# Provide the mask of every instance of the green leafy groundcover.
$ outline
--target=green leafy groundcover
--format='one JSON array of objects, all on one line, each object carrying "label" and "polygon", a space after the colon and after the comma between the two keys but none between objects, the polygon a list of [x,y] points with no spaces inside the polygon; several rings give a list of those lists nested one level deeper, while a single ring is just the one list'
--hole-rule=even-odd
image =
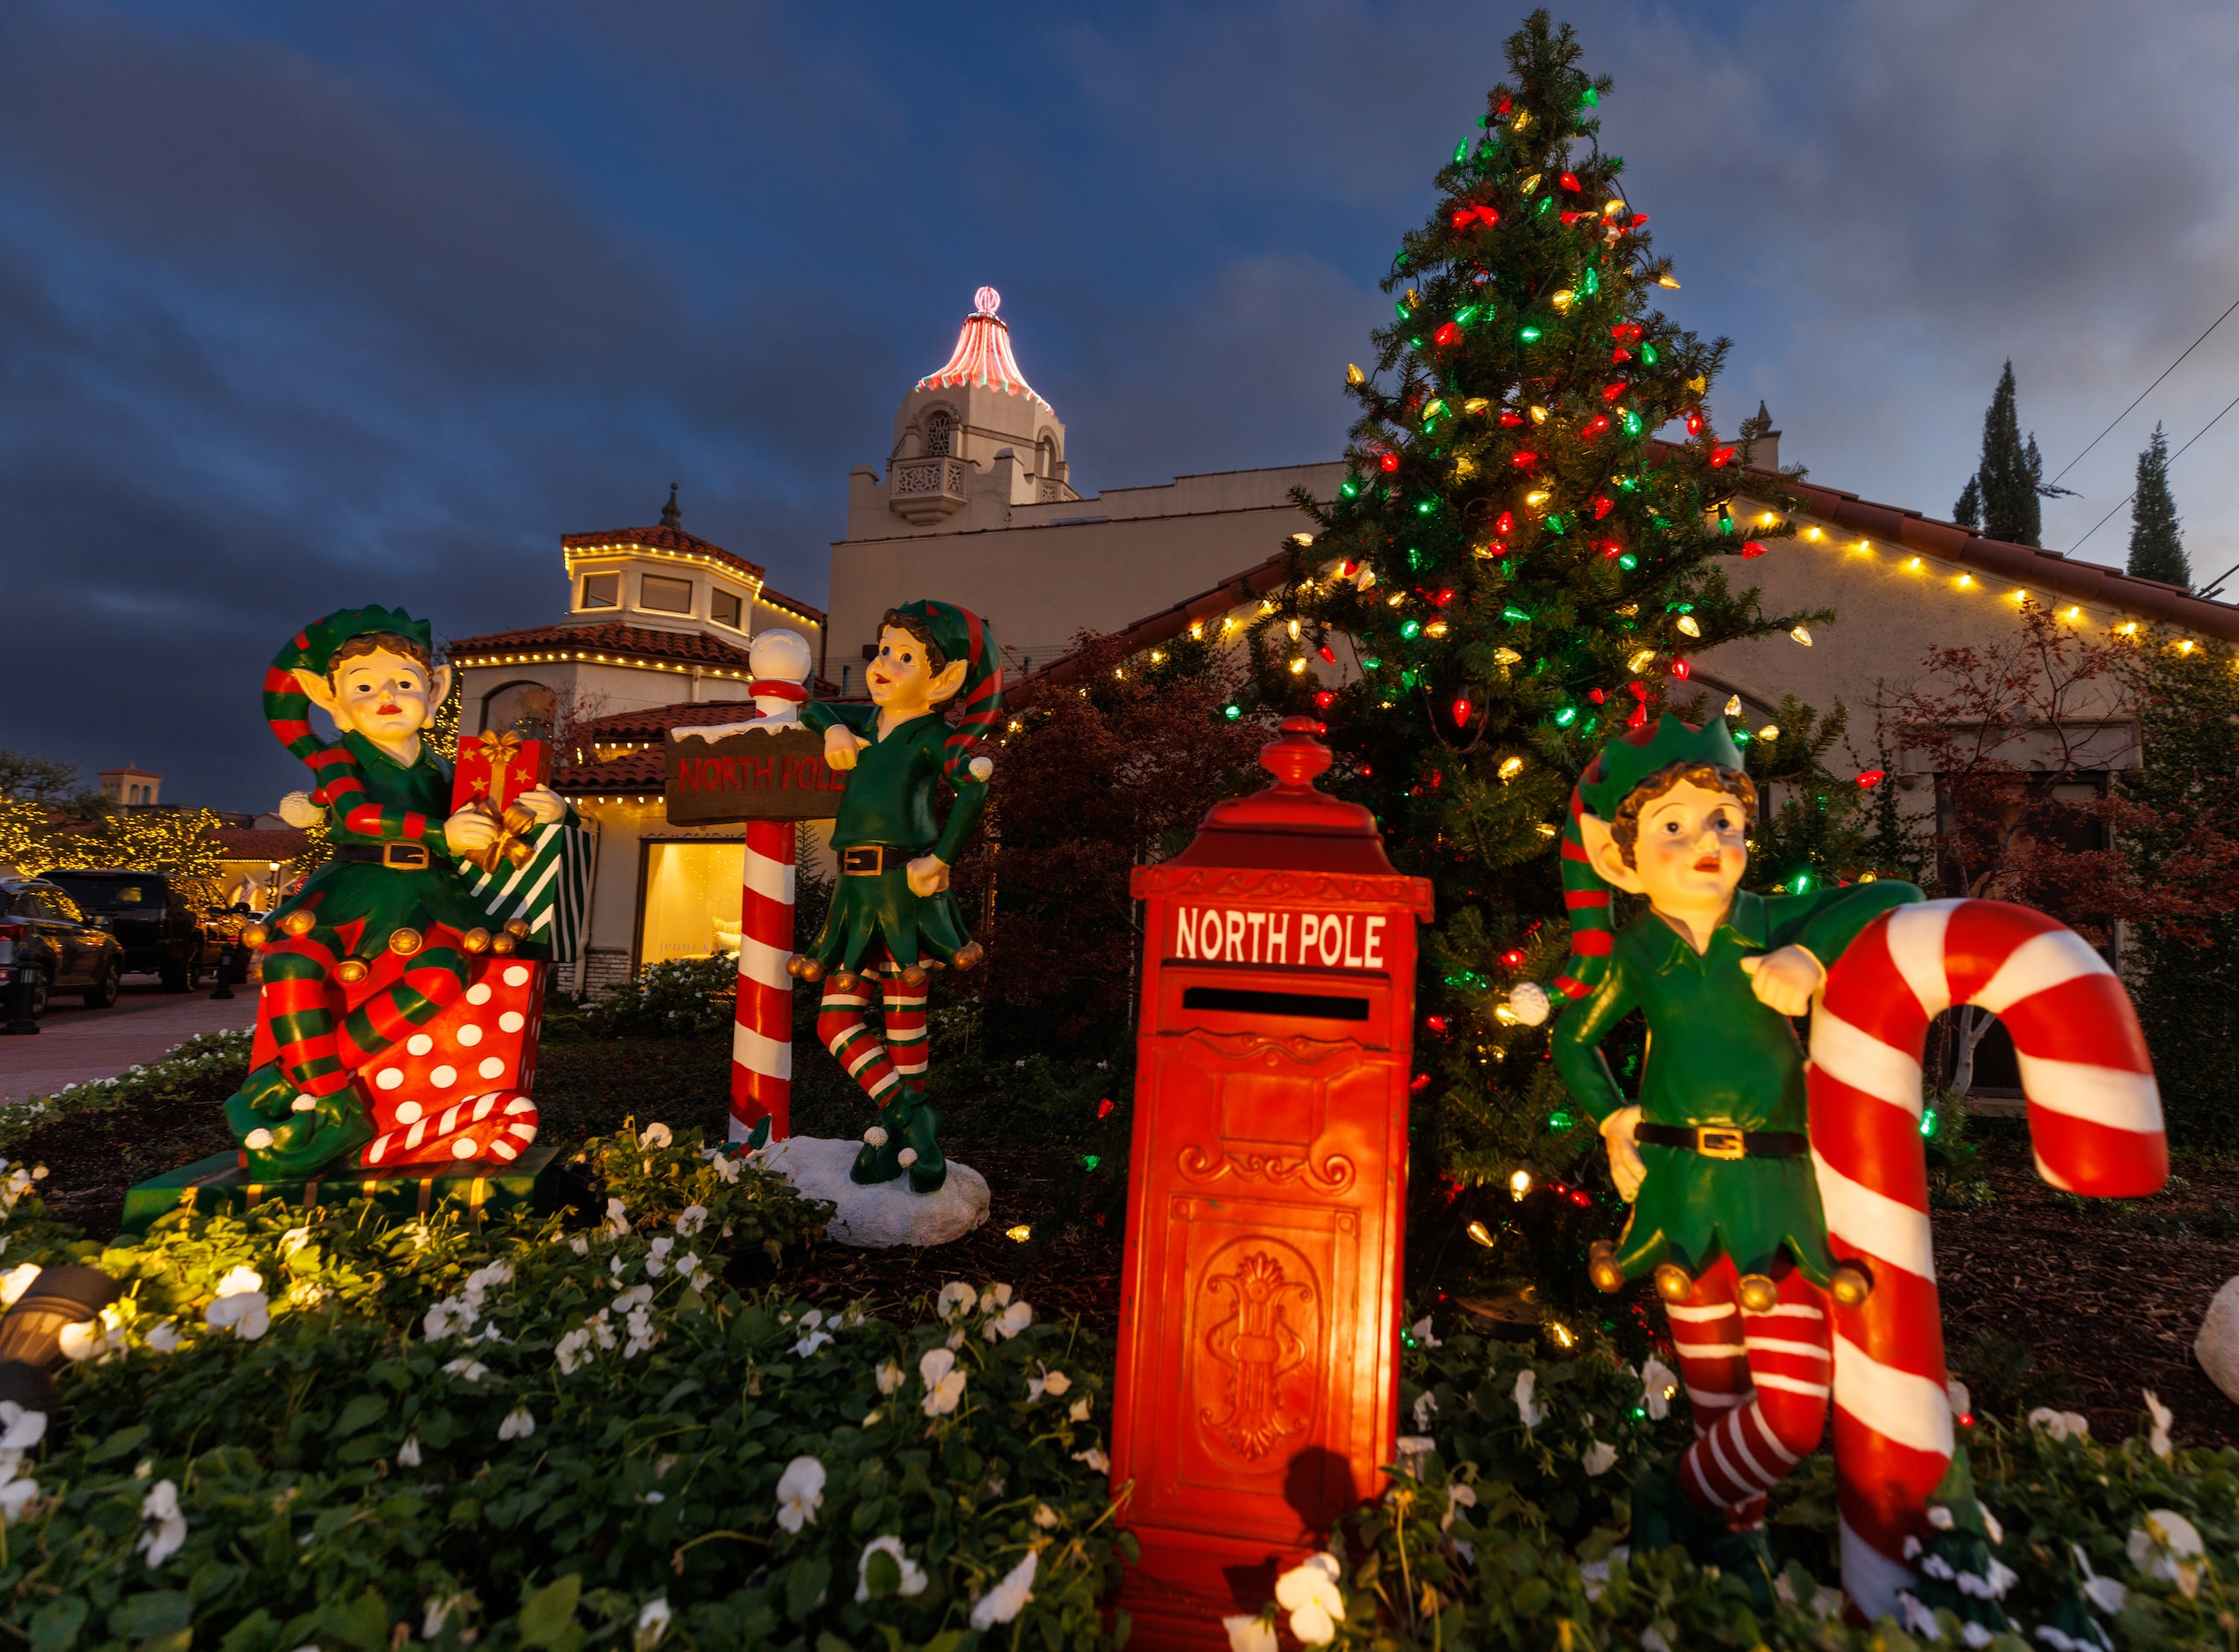
[{"label": "green leafy groundcover", "polygon": [[[0,1632],[34,1652],[130,1646],[149,1652],[393,1652],[403,1647],[874,1649],[1093,1647],[1124,1637],[1124,1616],[1101,1617],[1131,1546],[1116,1527],[1103,1449],[1112,1354],[1072,1324],[1042,1324],[1006,1287],[952,1284],[901,1324],[854,1305],[733,1290],[719,1276],[726,1253],[793,1251],[830,1213],[754,1166],[651,1125],[591,1142],[582,1168],[609,1202],[596,1225],[430,1220],[383,1227],[367,1205],[165,1218],[146,1239],[99,1246],[46,1217],[21,1166],[0,1181],[1,1298],[20,1294],[28,1266],[91,1261],[126,1284],[121,1304],[68,1338],[62,1409],[50,1420],[0,1410]],[[1407,1338],[1401,1458],[1390,1493],[1332,1533],[1328,1561],[1291,1575],[1262,1614],[1231,1621],[1238,1652],[1312,1643],[1366,1652],[1480,1648],[1808,1648],[2225,1647],[2239,1642],[2228,1568],[2239,1546],[2239,1452],[2172,1449],[2162,1413],[2129,1442],[2099,1444],[2060,1414],[1965,1429],[1977,1494],[1995,1516],[2001,1629],[1961,1621],[1965,1575],[1898,1625],[1840,1621],[1828,1462],[1812,1458],[1775,1500],[1772,1597],[1673,1554],[1629,1555],[1622,1539],[1631,1479],[1687,1436],[1672,1372],[1584,1347],[1556,1363],[1423,1321]],[[1966,1532],[1987,1524],[1953,1500]]]},{"label": "green leafy groundcover", "polygon": [[9,1264],[93,1261],[128,1288],[101,1328],[79,1338],[51,1431],[4,1410],[0,1629],[41,1652],[97,1646],[260,1652],[432,1644],[503,1648],[830,1646],[1092,1645],[1103,1635],[1094,1603],[1117,1579],[1101,1443],[1109,1356],[1066,1325],[1039,1325],[1007,1290],[952,1286],[916,1325],[725,1287],[718,1253],[745,1242],[782,1252],[829,1215],[777,1179],[655,1127],[591,1144],[611,1202],[596,1228],[431,1220],[380,1228],[370,1207],[259,1207],[245,1219],[172,1216],[143,1241],[93,1246],[20,1197],[5,1219]]}]

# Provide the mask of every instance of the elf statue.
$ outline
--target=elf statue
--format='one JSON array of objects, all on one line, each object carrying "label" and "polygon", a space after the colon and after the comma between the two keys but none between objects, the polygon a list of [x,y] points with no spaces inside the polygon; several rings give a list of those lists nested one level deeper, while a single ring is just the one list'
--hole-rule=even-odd
[{"label": "elf statue", "polygon": [[[1572,1093],[1599,1124],[1618,1189],[1634,1208],[1621,1240],[1593,1246],[1589,1271],[1604,1291],[1650,1272],[1665,1306],[1698,1436],[1679,1462],[1650,1468],[1634,1488],[1634,1546],[1686,1546],[1695,1557],[1765,1583],[1764,1494],[1819,1442],[1833,1380],[1828,1299],[1861,1301],[1870,1282],[1831,1254],[1808,1144],[1804,1056],[1789,1018],[1807,1012],[1835,958],[1877,915],[1921,897],[1910,884],[1883,881],[1784,896],[1740,892],[1757,795],[1723,721],[1696,729],[1669,713],[1612,742],[1588,767],[1574,794],[1562,855],[1573,946],[1557,990],[1575,1000],[1555,1027],[1552,1057]],[[1636,1103],[1622,1095],[1599,1045],[1635,1008],[1645,1019],[1650,1045]],[[1645,898],[1645,909],[1621,929],[1613,929],[1611,886]]]},{"label": "elf statue", "polygon": [[[979,616],[946,603],[918,600],[884,614],[876,655],[865,674],[872,705],[809,703],[801,712],[803,726],[824,734],[826,762],[851,773],[831,837],[840,874],[822,935],[788,967],[800,979],[824,981],[817,1033],[879,1109],[850,1173],[859,1185],[891,1181],[907,1172],[912,1191],[926,1195],[944,1186],[948,1167],[937,1138],[938,1114],[926,1100],[928,971],[946,965],[966,970],[979,962],[983,948],[970,939],[949,885],[950,869],[984,811],[992,760],[974,749],[1001,716],[1002,676],[996,641]],[[881,982],[885,1043],[866,1026],[867,977]],[[944,826],[935,821],[933,802],[936,780],[944,778],[957,794]],[[953,729],[943,713],[954,702],[962,713]]]},{"label": "elf statue", "polygon": [[[560,820],[567,806],[542,785],[512,800],[519,812],[471,806],[451,812],[451,769],[421,738],[450,691],[450,668],[434,665],[429,624],[397,610],[370,607],[336,612],[304,628],[278,654],[264,681],[265,710],[273,732],[317,777],[311,803],[326,809],[332,855],[269,919],[260,1012],[278,1049],[274,1060],[255,1068],[225,1107],[257,1181],[308,1176],[355,1153],[377,1134],[361,1071],[452,1004],[466,987],[470,954],[513,949],[515,936],[487,930],[488,913],[471,902],[458,863],[508,848],[528,826]],[[363,982],[385,951],[410,961],[394,984],[350,1009],[343,989]],[[314,735],[307,713],[313,703],[334,720],[340,736],[330,744]]]}]

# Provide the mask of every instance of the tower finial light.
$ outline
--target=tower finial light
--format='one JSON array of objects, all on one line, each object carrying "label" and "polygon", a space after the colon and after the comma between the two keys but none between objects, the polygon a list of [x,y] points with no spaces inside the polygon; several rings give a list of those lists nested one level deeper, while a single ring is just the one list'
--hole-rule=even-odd
[{"label": "tower finial light", "polygon": [[975,293],[975,314],[994,317],[999,306],[1000,299],[999,292],[991,286],[983,285]]}]

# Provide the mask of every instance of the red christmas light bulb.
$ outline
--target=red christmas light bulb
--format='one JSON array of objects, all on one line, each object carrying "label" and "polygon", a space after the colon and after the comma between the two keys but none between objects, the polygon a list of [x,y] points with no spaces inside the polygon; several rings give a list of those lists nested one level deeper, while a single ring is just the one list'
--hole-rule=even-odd
[{"label": "red christmas light bulb", "polygon": [[1096,1111],[1096,1115],[1100,1120],[1109,1116],[1116,1109],[1116,1104],[1109,1097],[1100,1100]]},{"label": "red christmas light bulb", "polygon": [[1767,553],[1767,547],[1760,542],[1752,540],[1745,542],[1741,551],[1742,557],[1745,559],[1761,556]]},{"label": "red christmas light bulb", "polygon": [[1317,651],[1321,658],[1327,662],[1334,665],[1335,662],[1334,652],[1328,644],[1325,643],[1319,647]]},{"label": "red christmas light bulb", "polygon": [[1474,710],[1471,701],[1467,697],[1458,697],[1452,701],[1450,710],[1457,727],[1466,726]]},{"label": "red christmas light bulb", "polygon": [[1576,192],[1581,189],[1580,181],[1575,173],[1565,172],[1560,175],[1559,182],[1562,188],[1569,191]]},{"label": "red christmas light bulb", "polygon": [[1613,351],[1612,364],[1622,364],[1630,362],[1633,358],[1633,352],[1626,347],[1619,346]]},{"label": "red christmas light bulb", "polygon": [[1885,770],[1870,770],[1861,772],[1856,778],[1856,784],[1862,789],[1869,789],[1880,782],[1885,776]]},{"label": "red christmas light bulb", "polygon": [[1600,393],[1604,401],[1613,403],[1621,397],[1628,387],[1625,382],[1621,380],[1605,385]]},{"label": "red christmas light bulb", "polygon": [[1722,467],[1730,462],[1735,455],[1736,450],[1730,446],[1716,448],[1709,461],[1714,467]]},{"label": "red christmas light bulb", "polygon": [[1457,594],[1451,588],[1441,588],[1431,599],[1434,605],[1443,607],[1448,604]]},{"label": "red christmas light bulb", "polygon": [[1504,537],[1513,532],[1514,522],[1512,513],[1504,509],[1496,519],[1496,533]]},{"label": "red christmas light bulb", "polygon": [[1605,416],[1598,415],[1581,428],[1581,439],[1590,439],[1610,428],[1610,420]]},{"label": "red christmas light bulb", "polygon": [[1426,1018],[1426,1026],[1433,1032],[1443,1034],[1447,1032],[1449,1024],[1445,1017],[1437,1015],[1433,1015]]},{"label": "red christmas light bulb", "polygon": [[1595,520],[1599,521],[1606,517],[1614,508],[1614,501],[1605,495],[1595,495],[1591,501],[1592,513]]},{"label": "red christmas light bulb", "polygon": [[1522,469],[1528,468],[1538,462],[1539,457],[1536,453],[1527,450],[1520,450],[1512,456],[1511,463],[1518,468]]},{"label": "red christmas light bulb", "polygon": [[1521,426],[1526,422],[1524,415],[1510,409],[1504,409],[1499,415],[1499,422],[1503,427],[1512,428]]},{"label": "red christmas light bulb", "polygon": [[1504,965],[1511,969],[1522,967],[1526,961],[1526,955],[1521,950],[1512,949],[1502,954],[1501,961]]},{"label": "red christmas light bulb", "polygon": [[1592,703],[1599,705],[1606,703],[1606,691],[1598,687],[1588,691],[1588,698]]},{"label": "red christmas light bulb", "polygon": [[1450,347],[1460,341],[1461,335],[1460,330],[1457,325],[1450,321],[1438,327],[1433,336],[1434,343],[1442,347]]},{"label": "red christmas light bulb", "polygon": [[1387,452],[1380,456],[1379,462],[1381,469],[1387,473],[1395,471],[1399,468],[1400,461],[1397,453]]},{"label": "red christmas light bulb", "polygon": [[1702,420],[1699,411],[1689,410],[1685,416],[1686,428],[1690,435],[1700,434],[1703,427]]}]

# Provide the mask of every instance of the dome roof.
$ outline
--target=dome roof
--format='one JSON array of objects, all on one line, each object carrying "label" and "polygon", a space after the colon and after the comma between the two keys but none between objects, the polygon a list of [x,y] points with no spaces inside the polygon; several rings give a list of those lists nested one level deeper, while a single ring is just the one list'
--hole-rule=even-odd
[{"label": "dome roof", "polygon": [[967,386],[996,390],[1028,399],[1049,410],[1050,405],[1027,384],[1013,354],[1007,325],[996,316],[1001,295],[991,286],[982,286],[975,293],[975,307],[964,321],[949,359],[941,368],[920,379],[915,387],[919,390]]}]

